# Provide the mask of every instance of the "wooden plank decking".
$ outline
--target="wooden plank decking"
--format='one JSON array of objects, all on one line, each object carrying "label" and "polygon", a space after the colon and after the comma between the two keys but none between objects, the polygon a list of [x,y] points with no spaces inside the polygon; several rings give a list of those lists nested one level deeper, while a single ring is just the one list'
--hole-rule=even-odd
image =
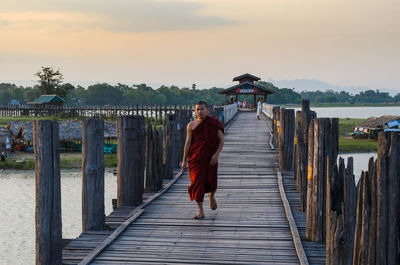
[{"label": "wooden plank decking", "polygon": [[[97,256],[91,264],[299,264],[288,223],[278,188],[277,173],[277,152],[270,148],[268,127],[265,120],[257,120],[254,112],[240,112],[225,135],[225,145],[220,157],[218,189],[216,195],[218,206],[217,211],[211,211],[208,206],[208,196],[205,197],[205,219],[193,221],[192,216],[197,212],[195,202],[190,202],[186,191],[190,181],[187,172],[165,193],[145,208],[143,213],[131,224],[107,247]],[[310,264],[323,264],[321,246],[313,252],[313,245],[305,251],[316,257]],[[294,191],[290,190],[289,202],[295,201]],[[98,237],[105,238],[107,234],[101,233]]]}]

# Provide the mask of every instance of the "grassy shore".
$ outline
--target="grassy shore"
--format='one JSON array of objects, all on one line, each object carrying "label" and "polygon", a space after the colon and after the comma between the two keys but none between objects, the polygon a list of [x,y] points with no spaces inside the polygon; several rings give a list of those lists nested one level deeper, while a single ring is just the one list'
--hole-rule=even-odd
[{"label": "grassy shore", "polygon": [[[361,123],[364,119],[359,119],[341,118],[339,121],[339,152],[343,153],[350,152],[372,152],[377,150],[377,140],[359,139],[354,139],[348,136],[353,130],[355,126]],[[28,155],[24,154],[15,158],[9,159],[3,162],[0,161],[0,169],[12,169],[33,170],[35,165],[33,154]],[[61,169],[70,169],[74,168],[79,169],[81,168],[82,159],[80,153],[61,153],[60,163]],[[105,154],[105,167],[117,167],[117,158],[116,154]],[[32,116],[27,118],[26,120],[33,120]],[[25,157],[24,161],[21,161],[21,156]],[[0,126],[3,119],[0,118]],[[10,120],[10,117],[5,117],[9,120]],[[157,126],[162,127],[159,123]]]},{"label": "grassy shore", "polygon": [[1,127],[5,127],[7,126],[7,122],[12,121],[28,121],[41,120],[45,119],[56,120],[57,118],[53,116],[47,117],[33,117],[24,116],[20,117],[0,117],[0,125]]},{"label": "grassy shore", "polygon": [[351,137],[340,137],[339,140],[339,151],[340,153],[359,152],[372,152],[377,151],[377,142],[376,140],[364,139],[354,139]]},{"label": "grassy shore", "polygon": [[361,123],[365,119],[361,119],[339,118],[339,152],[343,153],[354,152],[370,152],[377,151],[377,141],[368,139],[354,139],[348,135],[353,132],[355,126]]},{"label": "grassy shore", "polygon": [[352,104],[348,103],[311,103],[311,107],[396,107],[400,106],[400,104],[390,103],[356,103]]},{"label": "grassy shore", "polygon": [[[6,159],[6,161],[0,161],[0,169],[8,169],[29,170],[33,170],[35,167],[35,163],[34,158],[28,158],[23,161],[14,159]],[[76,155],[72,156],[65,155],[60,158],[60,167],[63,169],[74,169],[72,168],[80,169],[82,165],[82,158]],[[117,158],[116,154],[104,154],[105,163],[105,167],[117,167]]]},{"label": "grassy shore", "polygon": [[[311,101],[310,106],[313,107],[399,107],[400,105],[400,104],[396,103],[353,103],[355,104],[347,103],[312,103]],[[284,106],[289,107],[300,107],[301,109],[301,104],[284,104]]]}]

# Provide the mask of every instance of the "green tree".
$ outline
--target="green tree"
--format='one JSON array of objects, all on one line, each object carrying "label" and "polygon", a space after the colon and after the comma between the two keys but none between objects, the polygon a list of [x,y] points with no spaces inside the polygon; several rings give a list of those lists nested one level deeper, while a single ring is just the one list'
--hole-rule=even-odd
[{"label": "green tree", "polygon": [[393,97],[394,102],[395,102],[399,103],[400,101],[400,93],[397,94],[397,95]]},{"label": "green tree", "polygon": [[38,98],[41,94],[41,92],[38,86],[33,87],[35,88],[28,88],[25,90],[24,97],[26,102],[31,102]]},{"label": "green tree", "polygon": [[[36,73],[35,76],[39,77],[38,83],[39,81],[39,88],[41,92],[41,95],[50,94],[55,94],[60,91],[58,89],[61,84],[63,80],[63,75],[61,74],[59,70],[55,70],[51,67],[42,67],[42,70]],[[66,92],[64,95],[60,95],[61,97],[65,96]]]},{"label": "green tree", "polygon": [[97,84],[89,86],[86,92],[85,100],[86,104],[91,105],[108,105],[106,104],[115,105],[120,105],[123,101],[123,95],[121,91],[117,88],[113,86],[106,83],[101,83],[103,84]]}]

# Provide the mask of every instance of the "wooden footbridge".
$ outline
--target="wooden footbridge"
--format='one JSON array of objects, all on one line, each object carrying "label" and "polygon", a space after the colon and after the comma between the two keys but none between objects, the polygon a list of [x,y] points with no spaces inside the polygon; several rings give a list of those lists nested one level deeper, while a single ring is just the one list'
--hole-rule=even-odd
[{"label": "wooden footbridge", "polygon": [[400,264],[400,227],[400,212],[400,133],[383,133],[379,134],[377,159],[370,158],[368,171],[362,172],[360,180],[356,187],[352,158],[349,158],[346,167],[343,159],[338,159],[338,132],[339,122],[337,118],[316,118],[316,114],[310,110],[308,101],[304,100],[300,111],[265,105],[265,115],[258,121],[254,112],[238,112],[235,104],[215,108],[213,114],[227,126],[223,151],[220,156],[218,189],[216,195],[218,210],[212,211],[206,207],[205,218],[200,220],[191,219],[197,210],[194,202],[190,202],[187,192],[189,177],[187,173],[173,171],[181,159],[186,125],[192,114],[190,110],[178,110],[164,116],[164,128],[162,132],[148,125],[146,130],[144,116],[119,116],[117,122],[118,156],[117,208],[108,216],[104,216],[104,158],[103,153],[104,137],[104,122],[99,119],[83,120],[82,207],[82,235],[62,247],[58,124],[54,121],[34,121],[34,141],[36,186],[36,264],[271,264],[320,264],[335,265]]},{"label": "wooden footbridge", "polygon": [[[270,127],[264,118],[258,121],[254,112],[239,112],[225,133],[225,144],[219,160],[219,179],[216,197],[218,209],[212,212],[207,206],[209,197],[205,196],[205,218],[201,220],[191,219],[196,212],[196,204],[189,201],[187,190],[190,181],[187,173],[179,174],[171,181],[172,185],[158,197],[140,209],[128,216],[128,222],[122,223],[113,233],[87,232],[64,248],[63,257],[64,264],[149,264],[325,264],[325,250],[323,244],[308,242],[304,244],[299,236],[305,233],[305,216],[296,209],[299,203],[294,180],[287,175],[283,176],[286,186],[286,191],[279,185],[283,177],[277,172],[278,158],[277,151],[270,146]],[[292,204],[292,212],[287,197]]]}]

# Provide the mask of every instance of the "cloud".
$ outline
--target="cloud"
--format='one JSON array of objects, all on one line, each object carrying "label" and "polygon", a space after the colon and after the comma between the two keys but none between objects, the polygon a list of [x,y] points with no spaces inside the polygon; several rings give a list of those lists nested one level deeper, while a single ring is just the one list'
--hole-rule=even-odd
[{"label": "cloud", "polygon": [[[207,7],[199,3],[189,2],[146,0],[116,0],[112,1],[100,0],[88,0],[84,1],[68,0],[62,0],[57,2],[46,0],[39,0],[34,2],[26,0],[12,3],[7,3],[2,9],[1,13],[14,12],[35,12],[51,14],[56,13],[71,14],[71,17],[86,17],[86,19],[80,19],[74,22],[75,25],[88,28],[95,28],[112,31],[143,32],[201,30],[217,27],[237,24],[239,22],[218,16],[206,15],[200,13]],[[60,20],[55,18],[52,24],[63,28],[67,24],[71,24],[62,19]],[[34,18],[40,22],[32,24],[32,27],[43,24],[40,18]]]},{"label": "cloud", "polygon": [[11,22],[8,20],[0,20],[0,29],[2,27],[6,27],[11,25]]}]

